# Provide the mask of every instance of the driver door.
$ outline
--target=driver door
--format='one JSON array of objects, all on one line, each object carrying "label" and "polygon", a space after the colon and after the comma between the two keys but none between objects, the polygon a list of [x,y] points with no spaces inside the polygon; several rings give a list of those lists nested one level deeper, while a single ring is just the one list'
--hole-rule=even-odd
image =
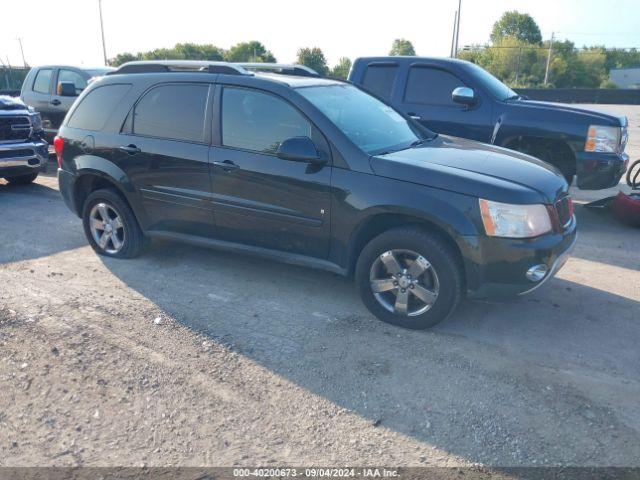
[{"label": "driver door", "polygon": [[225,240],[326,259],[329,249],[331,164],[317,165],[281,159],[275,154],[279,145],[288,138],[304,136],[312,138],[320,154],[330,159],[329,147],[324,138],[304,115],[288,101],[276,95],[255,89],[226,86],[221,89],[216,130],[213,137],[219,139],[210,151],[212,194],[217,236]]}]

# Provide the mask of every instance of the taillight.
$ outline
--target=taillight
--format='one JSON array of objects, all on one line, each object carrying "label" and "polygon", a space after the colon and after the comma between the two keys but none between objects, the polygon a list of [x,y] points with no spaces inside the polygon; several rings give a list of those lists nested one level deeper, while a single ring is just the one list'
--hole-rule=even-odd
[{"label": "taillight", "polygon": [[64,139],[58,136],[57,135],[54,139],[54,147],[57,159],[58,167],[62,169],[62,156],[64,145]]}]

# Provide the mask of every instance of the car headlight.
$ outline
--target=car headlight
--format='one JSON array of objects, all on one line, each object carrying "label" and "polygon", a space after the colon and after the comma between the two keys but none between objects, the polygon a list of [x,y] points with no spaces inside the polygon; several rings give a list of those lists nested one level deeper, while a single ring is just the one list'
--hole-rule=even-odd
[{"label": "car headlight", "polygon": [[621,128],[619,127],[591,125],[588,130],[587,139],[585,145],[585,151],[590,152],[606,152],[615,153],[619,148],[621,137]]},{"label": "car headlight", "polygon": [[41,116],[39,113],[35,113],[31,115],[31,119],[32,127],[34,131],[38,131],[42,130],[42,121]]},{"label": "car headlight", "polygon": [[530,204],[522,205],[501,203],[483,199],[480,199],[479,202],[482,219],[486,234],[490,236],[513,238],[527,238],[539,236],[552,230],[552,225],[550,216],[546,206],[541,204]]}]

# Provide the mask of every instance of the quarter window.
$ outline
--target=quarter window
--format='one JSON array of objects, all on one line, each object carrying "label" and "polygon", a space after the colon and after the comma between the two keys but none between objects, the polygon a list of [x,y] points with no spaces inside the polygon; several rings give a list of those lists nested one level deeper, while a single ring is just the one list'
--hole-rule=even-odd
[{"label": "quarter window", "polygon": [[465,85],[462,81],[455,76],[443,70],[425,67],[411,67],[409,73],[405,94],[405,102],[410,103],[425,104],[443,106],[457,106],[452,100],[452,93],[454,89]]},{"label": "quarter window", "polygon": [[171,84],[156,87],[146,93],[137,104],[134,110],[133,125],[133,133],[139,135],[186,141],[199,142],[204,142],[204,133],[205,115],[209,86],[204,84],[199,85],[191,84]]},{"label": "quarter window", "polygon": [[285,101],[273,95],[252,90],[246,89],[226,87],[223,92],[222,111],[222,142],[224,146],[232,147],[270,154],[274,154],[283,141],[292,137],[311,136],[311,125],[294,107]]},{"label": "quarter window", "polygon": [[371,65],[367,67],[363,80],[363,86],[369,91],[387,100],[391,99],[392,90],[395,80],[398,67],[397,65]]},{"label": "quarter window", "polygon": [[76,93],[78,95],[87,87],[87,83],[83,76],[77,72],[70,70],[64,69],[60,69],[58,76],[58,83],[65,82],[73,83],[75,87]]},{"label": "quarter window", "polygon": [[33,84],[33,91],[39,93],[47,94],[50,93],[51,78],[53,70],[49,69],[42,69],[37,72],[36,77]]},{"label": "quarter window", "polygon": [[95,131],[100,131],[104,126],[115,109],[131,87],[131,84],[112,84],[98,87],[88,92],[85,97],[80,100],[80,104],[74,110],[67,124],[69,127]]}]

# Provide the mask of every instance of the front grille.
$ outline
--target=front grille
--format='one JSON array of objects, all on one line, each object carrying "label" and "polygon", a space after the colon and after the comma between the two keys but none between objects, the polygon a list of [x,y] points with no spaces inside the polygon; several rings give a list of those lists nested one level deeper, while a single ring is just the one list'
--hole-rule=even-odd
[{"label": "front grille", "polygon": [[29,118],[26,116],[0,116],[0,143],[27,141],[31,134],[31,124]]},{"label": "front grille", "polygon": [[556,202],[555,207],[561,227],[566,227],[570,224],[573,216],[573,205],[571,197],[567,195]]}]

